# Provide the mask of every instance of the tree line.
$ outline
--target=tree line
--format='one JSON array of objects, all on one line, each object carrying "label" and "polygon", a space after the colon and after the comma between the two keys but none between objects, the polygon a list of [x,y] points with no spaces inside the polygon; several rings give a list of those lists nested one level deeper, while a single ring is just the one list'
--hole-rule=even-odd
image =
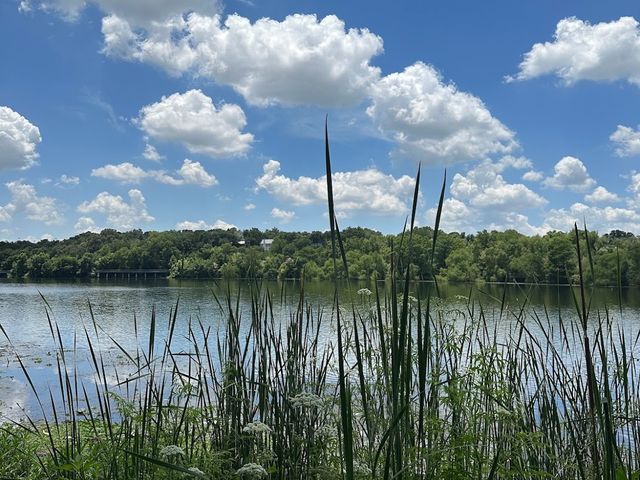
[{"label": "tree line", "polygon": [[[13,279],[70,278],[90,277],[102,269],[167,269],[173,278],[252,278],[279,279],[292,278],[327,279],[334,276],[330,232],[286,232],[273,229],[264,231],[255,228],[244,230],[170,231],[161,232],[134,230],[123,233],[108,228],[99,233],[86,232],[64,240],[0,242],[0,271]],[[437,277],[456,282],[480,280],[494,282],[568,283],[577,279],[577,259],[574,233],[553,231],[541,236],[526,236],[515,231],[483,231],[473,234],[439,232],[432,259],[433,228],[425,227],[414,230],[411,244],[401,235],[386,235],[369,228],[345,228],[341,236],[349,267],[348,276],[355,279],[382,279],[389,275],[391,263],[398,258],[411,258],[412,278],[427,280]],[[603,235],[590,231],[588,235],[593,265],[585,258],[584,271],[600,285],[640,285],[640,238],[631,233],[615,230]],[[268,250],[259,245],[264,238],[273,240]]]}]

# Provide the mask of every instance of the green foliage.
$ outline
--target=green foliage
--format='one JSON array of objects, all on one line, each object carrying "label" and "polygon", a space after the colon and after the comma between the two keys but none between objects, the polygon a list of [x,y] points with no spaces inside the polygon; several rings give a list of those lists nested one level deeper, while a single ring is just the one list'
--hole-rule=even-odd
[{"label": "green foliage", "polygon": [[[332,279],[334,274],[329,232],[283,232],[276,230],[261,231],[254,228],[240,232],[235,230],[144,232],[138,230],[122,233],[106,229],[99,233],[85,233],[63,241],[17,242],[0,242],[0,269],[8,270],[13,278],[88,277],[98,269],[168,269],[173,278],[198,278],[229,277],[277,279],[300,278],[305,267],[313,279]],[[577,266],[572,238],[569,233],[551,232],[543,236],[528,237],[511,230],[503,232],[483,231],[473,235],[440,232],[431,259],[433,228],[423,227],[414,229],[410,253],[407,242],[400,242],[401,235],[385,235],[370,229],[358,227],[343,229],[341,235],[351,278],[363,280],[388,278],[391,272],[391,244],[397,245],[399,256],[412,264],[411,279],[431,280],[435,276],[454,282],[482,280],[491,282],[568,283],[576,278]],[[596,285],[617,285],[617,260],[619,255],[621,271],[621,285],[640,285],[640,239],[629,233],[615,231],[602,236],[590,231],[590,242],[595,254]],[[259,246],[261,239],[273,239],[272,248],[267,251]],[[343,278],[345,273],[339,268],[338,277]]]},{"label": "green foliage", "polygon": [[30,256],[27,262],[27,269],[30,278],[45,278],[51,276],[51,269],[52,265],[48,254],[43,252],[39,252],[31,256]]},{"label": "green foliage", "polygon": [[17,279],[21,279],[27,274],[28,270],[28,256],[26,252],[21,252],[16,256],[15,256],[12,263],[10,272],[12,277]]},{"label": "green foliage", "polygon": [[446,258],[446,278],[455,282],[468,282],[476,280],[479,276],[479,270],[474,261],[472,250],[469,246],[465,246],[452,251]]}]

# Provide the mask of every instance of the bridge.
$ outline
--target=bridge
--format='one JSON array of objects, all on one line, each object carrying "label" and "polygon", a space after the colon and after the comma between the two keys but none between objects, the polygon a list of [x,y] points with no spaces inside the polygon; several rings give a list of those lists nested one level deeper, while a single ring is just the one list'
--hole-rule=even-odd
[{"label": "bridge", "polygon": [[95,271],[97,279],[103,278],[107,279],[111,278],[115,279],[119,278],[136,279],[140,278],[144,279],[151,278],[166,278],[169,274],[169,269],[99,269]]}]

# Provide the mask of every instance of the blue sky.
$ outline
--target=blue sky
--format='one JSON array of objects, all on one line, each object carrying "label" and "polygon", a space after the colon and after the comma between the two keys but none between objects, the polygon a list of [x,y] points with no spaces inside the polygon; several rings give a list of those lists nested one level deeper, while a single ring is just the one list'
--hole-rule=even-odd
[{"label": "blue sky", "polygon": [[640,115],[640,6],[631,1],[445,2],[359,2],[163,0],[4,0],[0,10],[0,239],[64,238],[83,231],[106,228],[155,230],[226,227],[296,230],[325,230],[327,225],[324,191],[323,121],[329,115],[337,209],[341,224],[365,226],[387,232],[399,232],[408,212],[415,171],[422,162],[423,178],[418,220],[422,226],[433,223],[435,199],[446,167],[449,176],[443,224],[446,230],[516,229],[528,235],[569,229],[574,221],[583,221],[603,233],[615,228],[640,233]]}]

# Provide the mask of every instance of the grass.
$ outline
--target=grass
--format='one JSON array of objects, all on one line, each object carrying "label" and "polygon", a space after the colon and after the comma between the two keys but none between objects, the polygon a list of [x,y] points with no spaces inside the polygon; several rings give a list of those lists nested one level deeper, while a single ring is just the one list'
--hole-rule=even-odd
[{"label": "grass", "polygon": [[[527,290],[521,291],[522,303],[508,306],[505,298],[486,301],[481,292],[472,290],[467,298],[451,304],[440,300],[437,281],[424,297],[413,298],[409,262],[394,253],[389,260],[393,275],[383,290],[373,283],[373,292],[336,281],[330,311],[308,302],[304,282],[296,299],[267,290],[260,282],[251,282],[249,308],[228,283],[226,294],[215,297],[222,320],[219,331],[195,319],[182,319],[180,303],[175,303],[167,330],[161,332],[153,312],[148,332],[134,327],[138,350],[126,351],[93,321],[67,346],[47,305],[47,317],[55,352],[58,384],[54,390],[42,390],[32,379],[20,351],[12,350],[41,411],[21,422],[4,422],[0,428],[0,478],[99,479],[256,478],[285,479],[601,479],[640,479],[640,397],[637,383],[640,334],[630,337],[622,322],[622,304],[618,312],[591,307],[591,287],[585,283],[582,268],[593,268],[591,247],[576,226],[574,236],[581,279],[575,291],[576,315],[571,318],[530,307]],[[335,271],[348,270],[333,201],[328,134],[326,142],[328,205]],[[418,168],[411,215],[396,251],[411,251],[420,179]],[[112,380],[113,367],[99,346],[110,340],[124,358],[123,373]],[[95,381],[83,381],[78,374],[76,359],[83,344],[88,352]],[[174,347],[177,322],[187,322],[187,348]],[[437,231],[447,182],[444,178],[435,225]]]}]

